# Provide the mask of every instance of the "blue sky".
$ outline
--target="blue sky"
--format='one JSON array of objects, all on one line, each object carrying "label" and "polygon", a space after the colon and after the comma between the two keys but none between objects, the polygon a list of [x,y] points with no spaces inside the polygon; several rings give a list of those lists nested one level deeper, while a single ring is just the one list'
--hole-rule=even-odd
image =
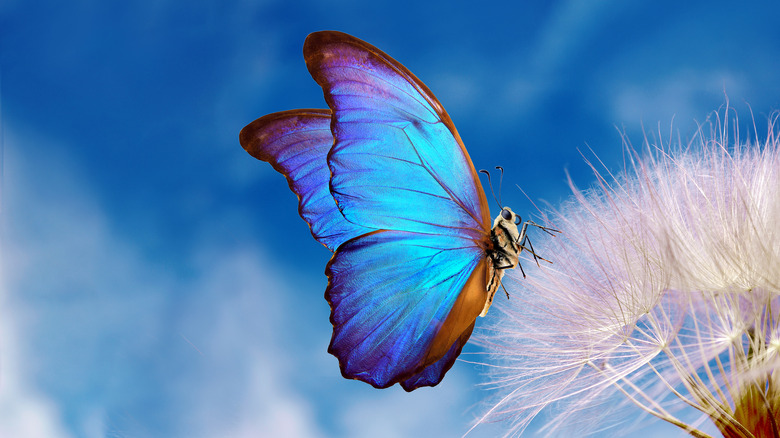
[{"label": "blue sky", "polygon": [[[317,30],[338,29],[370,42],[403,63],[433,90],[456,124],[477,168],[506,168],[503,201],[520,213],[534,211],[516,183],[538,204],[556,204],[567,197],[566,171],[582,187],[592,180],[579,152],[592,148],[610,169],[621,169],[621,129],[635,145],[641,143],[643,129],[690,138],[696,126],[728,99],[747,126],[752,108],[760,133],[767,113],[780,108],[780,36],[777,3],[625,1],[478,2],[462,6],[448,2],[388,1],[286,2],[73,1],[69,2],[6,0],[0,3],[0,112],[2,127],[0,214],[0,437],[334,437],[461,436],[488,406],[493,394],[476,385],[487,381],[485,367],[459,361],[441,385],[409,394],[396,387],[380,391],[340,376],[336,359],[325,352],[331,335],[323,272],[330,253],[312,239],[282,176],[251,157],[238,144],[238,130],[257,117],[284,109],[325,106],[321,91],[308,74],[300,52],[306,35]],[[493,436],[503,430],[501,423],[477,427],[469,437]],[[472,344],[462,357],[470,361],[487,361]]]}]

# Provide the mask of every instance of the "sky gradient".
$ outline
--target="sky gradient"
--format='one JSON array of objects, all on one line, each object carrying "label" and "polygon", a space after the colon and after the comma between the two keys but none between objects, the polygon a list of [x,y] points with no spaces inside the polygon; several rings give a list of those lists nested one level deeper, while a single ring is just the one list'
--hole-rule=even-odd
[{"label": "sky gradient", "polygon": [[[440,385],[407,394],[397,386],[382,391],[341,377],[336,359],[326,352],[331,332],[323,271],[331,253],[312,239],[284,179],[269,166],[250,157],[237,142],[239,129],[264,114],[294,108],[325,107],[322,91],[307,73],[301,51],[308,32],[338,29],[369,42],[404,64],[434,92],[450,114],[477,168],[505,167],[503,202],[525,217],[536,210],[515,183],[542,209],[568,198],[567,172],[578,186],[587,187],[593,179],[581,155],[597,154],[607,168],[618,171],[623,164],[622,133],[637,147],[646,133],[687,140],[700,122],[727,102],[738,111],[744,132],[755,123],[761,135],[769,113],[780,108],[780,39],[778,2],[736,2],[574,1],[455,5],[449,2],[387,1],[133,2],[5,0],[0,7],[0,437],[346,437],[461,436],[487,408],[493,395],[478,385],[487,381],[486,368],[465,361],[488,362],[471,343]],[[469,436],[490,437],[503,430],[501,423],[478,426]],[[501,293],[493,306],[503,306]]]}]

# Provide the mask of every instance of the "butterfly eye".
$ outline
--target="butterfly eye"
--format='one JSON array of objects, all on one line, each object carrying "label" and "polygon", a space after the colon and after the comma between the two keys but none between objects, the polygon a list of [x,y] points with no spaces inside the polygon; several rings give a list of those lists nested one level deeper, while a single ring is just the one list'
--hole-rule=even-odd
[{"label": "butterfly eye", "polygon": [[502,209],[501,213],[502,217],[506,220],[510,220],[512,218],[512,214],[509,210],[505,209]]}]

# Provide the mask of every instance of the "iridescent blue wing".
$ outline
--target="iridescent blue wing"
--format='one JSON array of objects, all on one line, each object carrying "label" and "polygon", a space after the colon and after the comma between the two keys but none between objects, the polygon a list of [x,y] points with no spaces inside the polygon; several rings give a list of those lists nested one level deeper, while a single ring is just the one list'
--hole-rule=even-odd
[{"label": "iridescent blue wing", "polygon": [[[483,257],[463,287],[455,302],[450,309],[447,318],[438,331],[435,340],[430,349],[429,356],[437,357],[443,353],[441,359],[425,367],[419,372],[400,382],[405,391],[410,391],[422,386],[434,386],[439,383],[459,355],[464,345],[468,340],[473,330],[476,318],[481,311],[480,307],[484,306],[487,297],[486,282],[488,273],[487,266],[488,260]],[[445,349],[449,345],[449,349]]]},{"label": "iridescent blue wing", "polygon": [[320,32],[309,35],[304,45],[304,55],[309,71],[324,90],[325,98],[333,113],[332,131],[336,141],[327,158],[331,171],[331,192],[346,219],[366,227],[378,229],[396,229],[449,235],[454,234],[480,239],[490,230],[490,216],[486,198],[471,160],[449,116],[427,87],[402,65],[374,47],[358,39],[339,32]]},{"label": "iridescent blue wing", "polygon": [[307,109],[280,112],[267,115],[254,121],[241,130],[239,140],[244,149],[257,159],[268,162],[278,171],[286,176],[290,188],[299,197],[299,214],[309,225],[314,238],[333,251],[342,243],[351,238],[373,230],[345,221],[328,189],[330,171],[327,166],[327,155],[333,144],[333,137],[330,129],[331,115],[330,110]]},{"label": "iridescent blue wing", "polygon": [[344,377],[360,379],[380,389],[401,381],[406,390],[437,384],[452,365],[469,335],[486,299],[484,250],[478,247],[469,238],[453,237],[444,240],[440,235],[391,230],[380,230],[348,241],[339,248],[326,269],[330,281],[325,295],[332,307],[331,319],[334,329],[329,351],[339,358]]},{"label": "iridescent blue wing", "polygon": [[329,280],[325,298],[331,303],[334,332],[329,351],[338,357],[343,375],[383,388],[400,381],[406,390],[437,384],[451,366],[472,331],[474,321],[485,303],[485,251],[489,243],[489,213],[485,196],[471,160],[446,112],[427,87],[403,66],[373,46],[348,35],[336,32],[311,33],[304,46],[304,56],[310,73],[322,87],[333,114],[331,129],[336,141],[327,158],[331,172],[330,191],[347,221],[380,231],[356,237],[339,247],[326,270]]}]

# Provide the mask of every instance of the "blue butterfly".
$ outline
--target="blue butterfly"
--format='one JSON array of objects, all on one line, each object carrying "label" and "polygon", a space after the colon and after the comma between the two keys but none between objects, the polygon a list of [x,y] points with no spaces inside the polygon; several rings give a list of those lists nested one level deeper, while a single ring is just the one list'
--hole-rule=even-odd
[{"label": "blue butterfly", "polygon": [[328,351],[338,358],[343,377],[362,380],[380,389],[399,383],[407,391],[438,384],[454,362],[472,333],[477,316],[485,316],[506,269],[517,267],[519,253],[525,248],[527,225],[548,229],[528,221],[518,230],[521,219],[505,206],[491,225],[488,204],[476,170],[448,114],[429,89],[405,67],[380,50],[356,38],[340,32],[328,31],[309,34],[304,44],[304,58],[311,75],[323,89],[329,109],[303,109],[273,113],[253,121],[240,132],[240,142],[246,151],[286,176],[291,190],[299,197],[299,214],[310,225],[312,236],[334,253],[325,270],[329,282],[324,296],[330,305],[333,334]]}]

